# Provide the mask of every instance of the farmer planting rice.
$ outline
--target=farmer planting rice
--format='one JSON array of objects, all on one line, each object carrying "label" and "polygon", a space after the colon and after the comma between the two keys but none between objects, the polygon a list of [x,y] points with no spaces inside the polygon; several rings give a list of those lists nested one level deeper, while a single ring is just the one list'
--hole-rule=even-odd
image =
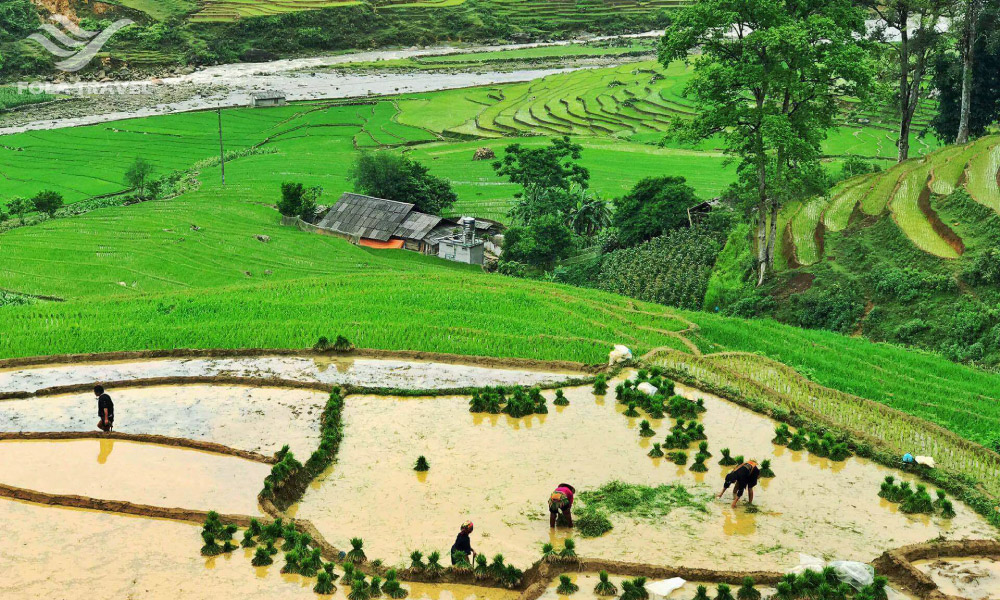
[{"label": "farmer planting rice", "polygon": [[461,553],[465,555],[467,561],[470,565],[476,553],[471,546],[470,535],[474,528],[473,521],[465,521],[462,525],[454,543],[451,549],[452,564],[456,565],[456,553]]},{"label": "farmer planting rice", "polygon": [[753,489],[757,484],[760,474],[760,469],[758,464],[755,460],[750,460],[739,465],[725,477],[723,490],[719,493],[718,498],[722,498],[729,486],[735,484],[733,495],[732,507],[735,508],[744,491],[748,489],[748,504],[752,504],[753,500]]},{"label": "farmer planting rice", "polygon": [[98,399],[98,408],[99,420],[97,427],[105,432],[109,432],[113,429],[114,415],[114,404],[110,396],[107,394],[102,386],[98,385],[94,387],[94,392]]},{"label": "farmer planting rice", "polygon": [[568,527],[573,527],[572,515],[571,511],[575,493],[575,489],[572,485],[565,483],[560,483],[550,496],[548,503],[550,515],[550,529],[555,527],[560,511],[565,519]]}]

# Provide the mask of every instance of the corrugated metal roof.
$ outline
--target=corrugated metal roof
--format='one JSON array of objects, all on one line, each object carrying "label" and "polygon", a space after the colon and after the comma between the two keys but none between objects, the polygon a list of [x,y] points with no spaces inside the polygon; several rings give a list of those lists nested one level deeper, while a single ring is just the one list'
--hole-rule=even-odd
[{"label": "corrugated metal roof", "polygon": [[394,236],[406,239],[410,239],[423,240],[431,230],[441,222],[441,217],[426,214],[415,211],[411,211],[396,231]]},{"label": "corrugated metal roof", "polygon": [[399,202],[350,193],[344,193],[317,226],[349,235],[358,235],[363,238],[385,241],[392,237],[414,207],[413,204]]}]

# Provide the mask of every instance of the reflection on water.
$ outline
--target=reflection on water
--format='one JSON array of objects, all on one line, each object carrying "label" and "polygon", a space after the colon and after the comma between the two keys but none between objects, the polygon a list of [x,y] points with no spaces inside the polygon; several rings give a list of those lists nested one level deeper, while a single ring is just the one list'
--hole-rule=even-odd
[{"label": "reflection on water", "polygon": [[100,441],[100,448],[97,459],[98,464],[104,465],[105,464],[113,449],[115,443],[113,439],[102,439]]}]

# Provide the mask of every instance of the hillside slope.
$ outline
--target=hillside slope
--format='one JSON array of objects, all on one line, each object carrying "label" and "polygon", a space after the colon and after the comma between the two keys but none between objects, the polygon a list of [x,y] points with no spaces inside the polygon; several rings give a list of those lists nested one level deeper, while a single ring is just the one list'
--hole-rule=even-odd
[{"label": "hillside slope", "polygon": [[794,325],[823,328],[932,349],[956,360],[996,365],[1000,359],[1000,236],[1000,136],[987,136],[966,146],[954,146],[896,165],[884,172],[852,178],[837,185],[827,196],[783,207],[784,235],[781,239],[781,270],[765,295],[754,295],[729,309],[739,314],[767,314]]}]

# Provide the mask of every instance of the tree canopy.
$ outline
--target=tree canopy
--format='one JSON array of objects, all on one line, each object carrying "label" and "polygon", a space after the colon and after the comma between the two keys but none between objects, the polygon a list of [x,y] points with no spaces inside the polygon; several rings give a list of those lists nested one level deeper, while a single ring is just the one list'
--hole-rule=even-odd
[{"label": "tree canopy", "polygon": [[666,176],[644,178],[635,185],[628,193],[614,201],[615,209],[612,223],[618,228],[619,243],[627,247],[634,246],[672,230],[688,226],[687,209],[699,202],[692,187],[686,184],[685,178]]},{"label": "tree canopy", "polygon": [[350,175],[357,189],[365,194],[385,199],[414,204],[417,211],[437,215],[457,201],[457,197],[448,180],[430,174],[427,167],[409,158],[390,151],[364,152],[357,159],[351,170]]},{"label": "tree canopy", "polygon": [[682,59],[694,63],[694,73],[685,93],[699,103],[700,112],[688,121],[678,120],[673,132],[682,140],[696,141],[719,135],[727,153],[738,158],[738,188],[756,204],[759,282],[773,265],[778,208],[801,189],[799,178],[820,162],[820,145],[838,112],[838,98],[845,95],[858,96],[865,93],[874,73],[867,51],[859,41],[866,33],[865,12],[850,0],[701,0],[678,12],[661,41],[659,57],[663,64]]}]

